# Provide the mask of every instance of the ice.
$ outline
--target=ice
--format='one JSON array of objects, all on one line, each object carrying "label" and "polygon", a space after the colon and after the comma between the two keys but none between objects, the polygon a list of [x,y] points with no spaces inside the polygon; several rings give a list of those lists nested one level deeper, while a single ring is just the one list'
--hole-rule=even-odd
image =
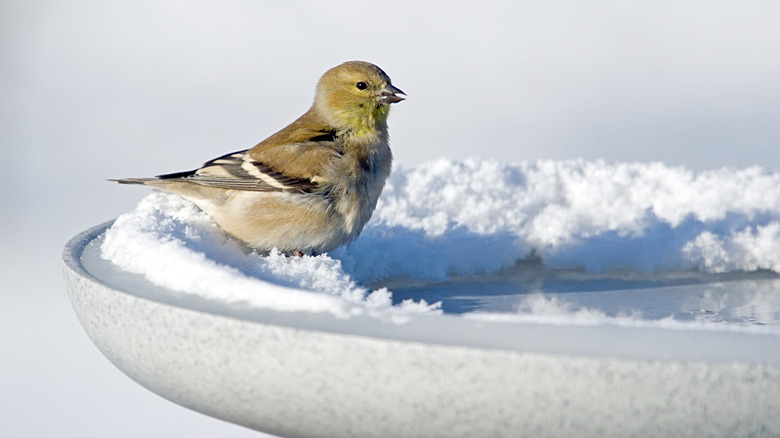
[{"label": "ice", "polygon": [[257,254],[226,235],[198,208],[178,196],[154,192],[142,200],[135,210],[119,217],[106,234],[101,255],[125,271],[141,275],[154,284],[179,294],[240,306],[285,311],[328,312],[343,318],[361,314],[453,313],[476,317],[563,319],[578,323],[605,322],[625,324],[645,320],[706,324],[719,323],[774,327],[780,315],[780,176],[758,167],[697,172],[658,163],[613,163],[581,160],[504,163],[475,159],[463,161],[441,160],[412,167],[396,167],[367,227],[353,244],[316,257],[287,257],[276,252],[266,255]]}]

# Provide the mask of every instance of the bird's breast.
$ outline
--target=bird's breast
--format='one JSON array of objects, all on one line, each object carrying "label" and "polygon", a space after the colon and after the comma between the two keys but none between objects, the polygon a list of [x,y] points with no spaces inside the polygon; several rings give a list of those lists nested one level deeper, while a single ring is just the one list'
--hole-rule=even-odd
[{"label": "bird's breast", "polygon": [[350,156],[348,152],[344,157],[345,167],[342,171],[347,178],[339,178],[343,183],[342,187],[334,188],[340,193],[335,198],[335,210],[342,217],[345,231],[352,236],[356,237],[370,218],[390,172],[392,158],[390,150],[385,141],[374,147],[371,153],[360,156]]}]

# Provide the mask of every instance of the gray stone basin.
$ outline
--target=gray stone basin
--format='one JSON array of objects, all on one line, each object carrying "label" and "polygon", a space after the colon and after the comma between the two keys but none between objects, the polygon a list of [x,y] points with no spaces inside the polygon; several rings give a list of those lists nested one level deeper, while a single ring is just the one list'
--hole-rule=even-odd
[{"label": "gray stone basin", "polygon": [[727,330],[712,330],[504,322],[445,315],[416,315],[400,323],[376,316],[341,318],[328,314],[220,307],[192,300],[178,301],[133,276],[106,272],[110,266],[96,262],[95,243],[110,224],[101,224],[74,237],[64,249],[66,287],[74,309],[86,333],[109,360],[134,381],[171,401],[198,412],[263,432],[290,437],[464,437],[493,436],[780,436],[780,335]]}]

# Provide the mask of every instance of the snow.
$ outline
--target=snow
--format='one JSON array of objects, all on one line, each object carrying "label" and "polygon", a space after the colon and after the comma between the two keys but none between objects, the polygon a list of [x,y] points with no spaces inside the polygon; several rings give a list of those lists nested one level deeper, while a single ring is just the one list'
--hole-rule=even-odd
[{"label": "snow", "polygon": [[[494,236],[501,248],[486,247],[504,266],[534,251],[548,268],[583,268],[592,273],[618,269],[633,269],[650,272],[675,269],[698,269],[709,272],[750,271],[758,269],[780,271],[780,175],[755,167],[742,170],[693,171],[657,163],[611,163],[583,160],[522,162],[515,164],[473,160],[458,162],[442,160],[415,168],[395,172],[375,214],[381,225],[423,230],[431,237],[453,232],[461,227],[477,236]],[[485,259],[484,270],[494,270],[493,260]]]},{"label": "snow", "polygon": [[349,246],[315,257],[286,257],[275,252],[260,256],[222,233],[207,215],[182,198],[153,191],[133,211],[119,217],[106,234],[101,255],[125,271],[142,275],[154,284],[179,294],[242,307],[285,311],[328,312],[343,318],[365,314],[399,316],[417,313],[463,313],[470,318],[552,321],[629,324],[650,320],[666,326],[728,324],[776,329],[780,312],[780,175],[758,167],[697,171],[655,163],[613,163],[581,160],[502,163],[491,160],[444,160],[394,169],[372,218],[359,238]]}]

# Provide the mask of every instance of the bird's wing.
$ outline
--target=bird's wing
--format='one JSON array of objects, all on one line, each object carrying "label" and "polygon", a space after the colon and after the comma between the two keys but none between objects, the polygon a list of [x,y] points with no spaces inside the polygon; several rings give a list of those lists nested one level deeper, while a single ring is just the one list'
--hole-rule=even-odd
[{"label": "bird's wing", "polygon": [[184,182],[225,189],[260,191],[280,191],[304,193],[315,192],[328,183],[334,161],[343,156],[343,149],[336,132],[328,128],[311,109],[298,119],[251,149],[228,154],[205,163],[201,168],[194,171],[157,176],[159,179]]},{"label": "bird's wing", "polygon": [[263,163],[271,169],[294,179],[307,179],[319,182],[327,180],[328,170],[335,161],[344,155],[343,144],[339,139],[337,132],[325,123],[321,119],[314,111],[310,110],[299,118],[283,129],[269,137],[248,151],[249,155],[255,160]]},{"label": "bird's wing", "polygon": [[306,193],[310,193],[318,189],[319,184],[310,178],[303,178],[291,177],[273,169],[264,163],[253,159],[246,150],[219,157],[206,163],[199,169],[192,171],[161,175],[157,179],[191,183],[215,188],[252,191],[276,191]]}]

